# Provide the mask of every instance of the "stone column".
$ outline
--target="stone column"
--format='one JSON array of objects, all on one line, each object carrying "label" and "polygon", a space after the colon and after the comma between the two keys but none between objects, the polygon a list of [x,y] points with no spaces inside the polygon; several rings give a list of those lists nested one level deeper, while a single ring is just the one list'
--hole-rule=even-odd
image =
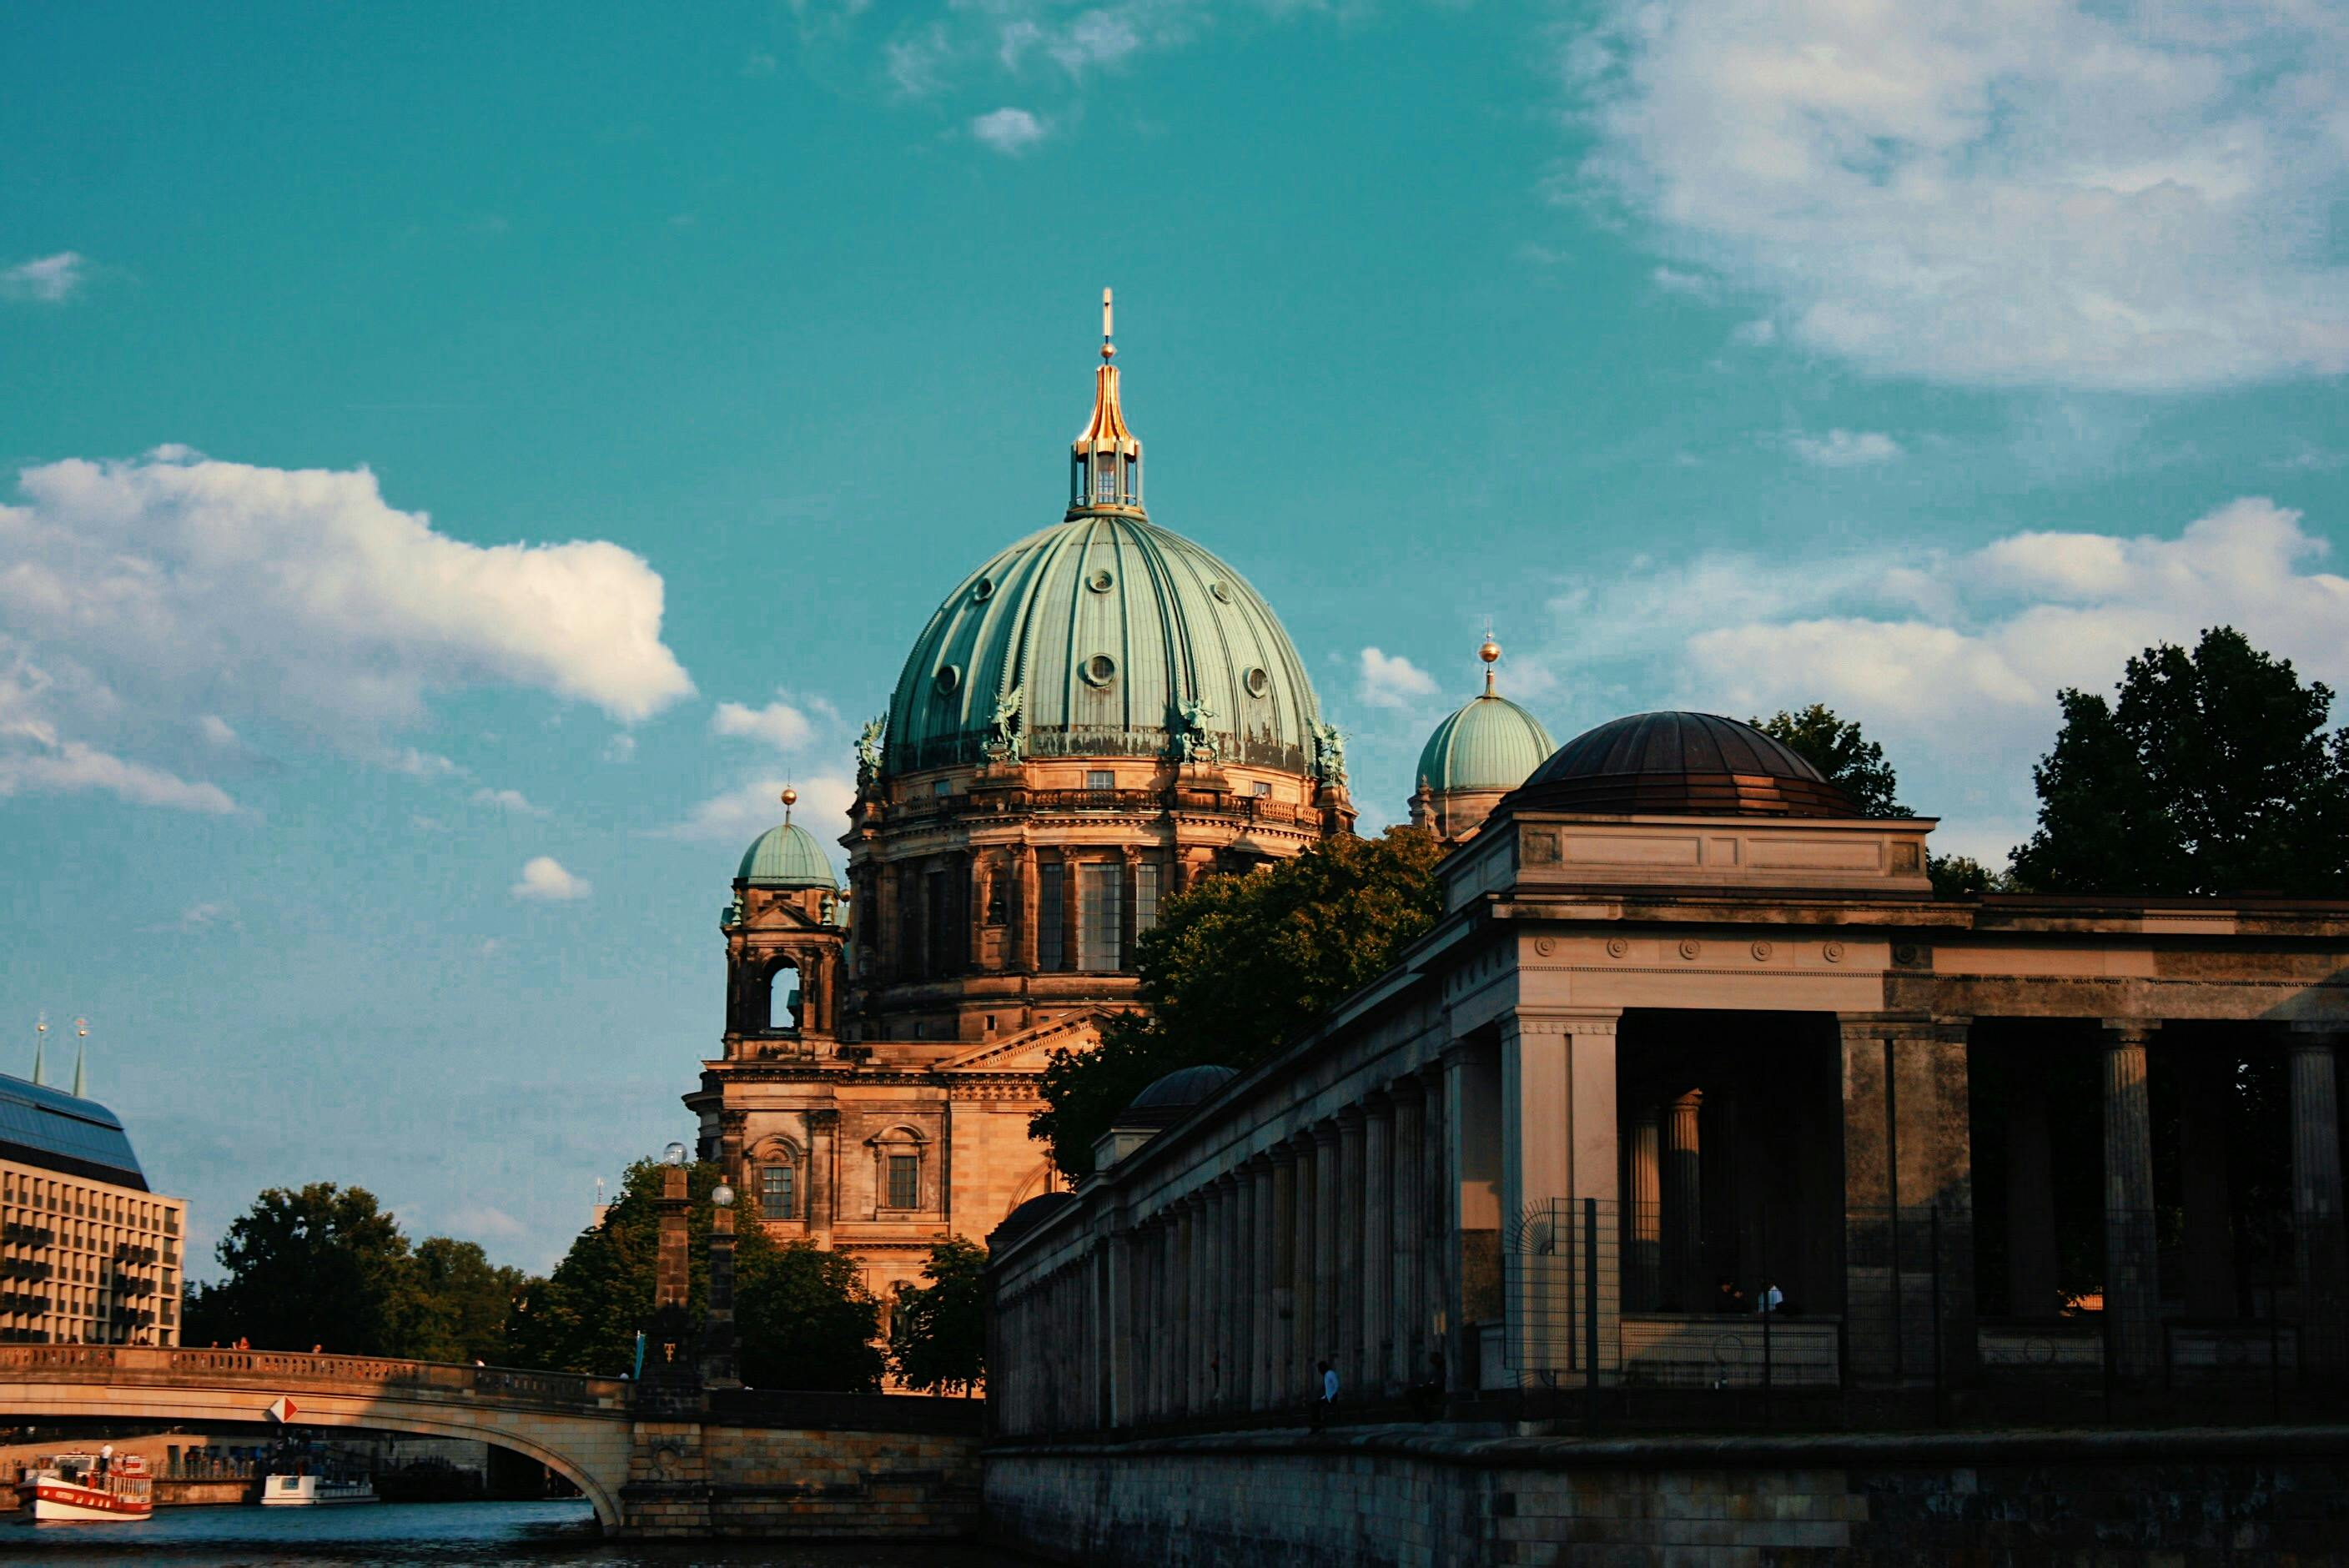
[{"label": "stone column", "polygon": [[1032,975],[1038,971],[1038,914],[1040,885],[1035,845],[1022,842],[1016,851],[1016,895],[1014,917],[1016,921],[1015,965],[1020,972]]},{"label": "stone column", "polygon": [[1123,1228],[1122,1220],[1112,1220],[1112,1229],[1103,1243],[1107,1271],[1102,1321],[1104,1342],[1101,1356],[1108,1386],[1104,1420],[1112,1429],[1130,1427],[1134,1419],[1133,1381],[1137,1332],[1133,1274],[1134,1253],[1133,1234]]},{"label": "stone column", "polygon": [[1422,1180],[1420,1189],[1421,1252],[1422,1274],[1417,1303],[1423,1354],[1415,1374],[1436,1379],[1445,1392],[1463,1386],[1456,1357],[1450,1353],[1450,1341],[1456,1321],[1455,1273],[1458,1246],[1454,1202],[1446,1190],[1450,1172],[1453,1111],[1449,1100],[1450,1073],[1437,1063],[1423,1070]]},{"label": "stone column", "polygon": [[1335,1352],[1330,1357],[1340,1375],[1343,1398],[1359,1399],[1364,1384],[1363,1296],[1370,1295],[1363,1273],[1362,1240],[1367,1205],[1366,1160],[1367,1123],[1359,1107],[1347,1107],[1338,1114],[1340,1177],[1331,1207],[1335,1228],[1330,1295]]},{"label": "stone column", "polygon": [[1290,1404],[1300,1404],[1309,1395],[1309,1380],[1319,1351],[1317,1269],[1319,1238],[1318,1186],[1323,1169],[1315,1140],[1309,1132],[1300,1134],[1292,1141],[1295,1151],[1292,1289],[1294,1305],[1291,1320],[1291,1365],[1284,1369],[1285,1392]]},{"label": "stone column", "polygon": [[2290,1096],[2293,1217],[2301,1286],[2302,1352],[2305,1367],[2334,1373],[2349,1363],[2349,1236],[2344,1236],[2339,1099],[2335,1047],[2344,1037],[2335,1027],[2295,1031],[2290,1048]]},{"label": "stone column", "polygon": [[1257,1251],[1249,1228],[1257,1215],[1257,1172],[1244,1166],[1218,1181],[1224,1191],[1224,1268],[1216,1335],[1225,1368],[1215,1403],[1219,1410],[1247,1409],[1247,1382],[1249,1310],[1257,1269]]},{"label": "stone column", "polygon": [[1200,1200],[1196,1195],[1181,1200],[1175,1222],[1179,1259],[1175,1277],[1179,1325],[1174,1398],[1176,1414],[1187,1417],[1195,1413],[1198,1407],[1197,1391],[1203,1379],[1201,1280],[1202,1274],[1204,1227],[1200,1222]]},{"label": "stone column", "polygon": [[1119,963],[1116,966],[1120,971],[1132,971],[1135,965],[1135,946],[1138,934],[1138,870],[1142,861],[1142,851],[1138,845],[1122,846]]},{"label": "stone column", "polygon": [[1386,1094],[1374,1092],[1365,1103],[1361,1191],[1362,1204],[1358,1231],[1358,1263],[1352,1277],[1360,1282],[1359,1367],[1357,1380],[1362,1399],[1381,1397],[1391,1391],[1392,1378],[1392,1283],[1394,1233],[1392,1166],[1395,1104]]},{"label": "stone column", "polygon": [[1295,1360],[1295,1289],[1298,1212],[1296,1153],[1284,1143],[1268,1151],[1269,1177],[1263,1184],[1265,1267],[1260,1311],[1265,1326],[1255,1388],[1255,1407],[1261,1411],[1283,1407],[1289,1394],[1289,1375]]},{"label": "stone column", "polygon": [[1312,1353],[1308,1364],[1312,1373],[1309,1394],[1319,1396],[1319,1361],[1339,1365],[1342,1357],[1340,1297],[1346,1287],[1341,1267],[1340,1241],[1348,1165],[1340,1130],[1335,1121],[1325,1121],[1315,1127],[1316,1160],[1316,1196],[1314,1231],[1314,1272],[1315,1305]]},{"label": "stone column", "polygon": [[1701,1271],[1702,1246],[1700,1118],[1702,1098],[1701,1091],[1692,1090],[1670,1101],[1663,1109],[1661,1161],[1663,1302],[1665,1311],[1682,1313],[1697,1312],[1702,1307]]},{"label": "stone column", "polygon": [[2224,1319],[2236,1316],[2239,1304],[2235,1277],[2235,1251],[2228,1175],[2227,1125],[2233,1098],[2236,1054],[2231,1042],[2218,1049],[2199,1041],[2167,1056],[2180,1068],[2180,1170],[2184,1201],[2183,1265],[2186,1313],[2190,1318]]},{"label": "stone column", "polygon": [[1393,1087],[1392,1218],[1391,1277],[1392,1304],[1389,1327],[1392,1348],[1388,1374],[1390,1385],[1405,1391],[1424,1377],[1426,1369],[1422,1299],[1424,1247],[1423,1209],[1424,1104],[1423,1088],[1417,1077],[1405,1077]]},{"label": "stone column", "polygon": [[1662,1229],[1661,1139],[1659,1113],[1653,1105],[1641,1106],[1632,1128],[1631,1146],[1627,1162],[1630,1189],[1626,1200],[1629,1209],[1626,1230],[1632,1253],[1626,1268],[1627,1309],[1648,1313],[1661,1310],[1662,1300],[1661,1240]]},{"label": "stone column", "polygon": [[[1936,1376],[1955,1382],[1971,1367],[1975,1336],[1971,1278],[1971,1152],[1965,1022],[1872,1015],[1841,1019],[1842,1079],[1846,1179],[1846,1336],[1848,1374],[1860,1385],[1930,1387]],[[1932,1336],[1937,1305],[1943,1336],[1938,1347]]]},{"label": "stone column", "polygon": [[2044,1078],[2027,1067],[2013,1074],[2009,1088],[2005,1183],[2010,1311],[2023,1318],[2054,1317],[2060,1309],[2051,1140]]},{"label": "stone column", "polygon": [[966,942],[966,972],[972,975],[986,972],[985,951],[987,880],[992,872],[985,852],[972,851],[966,856],[968,866],[965,931]]},{"label": "stone column", "polygon": [[819,1247],[831,1248],[833,1231],[840,1217],[837,1150],[839,1113],[830,1109],[807,1112],[810,1150],[808,1213],[810,1230]]},{"label": "stone column", "polygon": [[[1574,1249],[1581,1237],[1580,1199],[1595,1199],[1603,1216],[1618,1212],[1619,1171],[1616,1076],[1617,1013],[1554,1013],[1518,1008],[1504,1020],[1501,1036],[1501,1245]],[[1580,1294],[1568,1285],[1581,1272],[1527,1261],[1525,1276],[1508,1305],[1514,1363],[1522,1382],[1534,1371],[1578,1367],[1587,1333]],[[1601,1279],[1598,1332],[1602,1376],[1619,1358],[1619,1282]],[[1601,1269],[1612,1262],[1602,1245]]]},{"label": "stone column", "polygon": [[2157,1026],[2136,1020],[2107,1020],[2104,1028],[2104,1134],[2106,1214],[2105,1310],[2110,1315],[2108,1342],[2117,1373],[2132,1377],[2150,1375],[2160,1366],[2159,1295],[2147,1070],[2148,1040]]}]

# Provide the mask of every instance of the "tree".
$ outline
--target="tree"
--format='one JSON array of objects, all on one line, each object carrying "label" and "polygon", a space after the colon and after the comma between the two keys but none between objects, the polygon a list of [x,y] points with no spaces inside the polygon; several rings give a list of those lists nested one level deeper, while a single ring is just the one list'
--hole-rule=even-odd
[{"label": "tree", "polygon": [[889,1336],[892,1364],[900,1380],[909,1387],[936,1393],[968,1393],[983,1384],[985,1375],[986,1247],[965,1238],[956,1237],[934,1245],[921,1273],[929,1284],[918,1287],[899,1286],[892,1314]]},{"label": "tree", "polygon": [[2054,747],[2033,770],[2041,807],[2037,830],[2013,856],[2017,882],[2044,892],[2339,896],[2349,890],[2349,729],[2324,731],[2333,695],[2322,682],[2302,682],[2291,664],[2253,647],[2240,632],[2224,626],[2206,630],[2192,652],[2162,643],[2128,660],[2113,700],[2071,688],[2058,695],[2064,718]]},{"label": "tree", "polygon": [[215,1253],[228,1277],[208,1287],[191,1287],[185,1306],[181,1341],[191,1346],[247,1340],[257,1347],[304,1351],[317,1344],[336,1352],[444,1361],[487,1359],[501,1354],[513,1302],[529,1284],[518,1269],[492,1265],[478,1243],[434,1236],[411,1248],[396,1218],[366,1189],[316,1182],[299,1190],[268,1189],[231,1225]]},{"label": "tree", "polygon": [[399,1355],[410,1246],[393,1216],[365,1189],[319,1181],[296,1190],[268,1188],[228,1228],[214,1253],[227,1274],[191,1303],[182,1337],[190,1344],[248,1339],[257,1348],[307,1351],[316,1344],[347,1355]]},{"label": "tree", "polygon": [[1856,802],[1864,817],[1903,818],[1913,814],[1897,800],[1897,778],[1879,744],[1867,739],[1857,722],[1845,722],[1828,707],[1816,702],[1795,715],[1782,710],[1768,720],[1754,718],[1751,724],[1809,761],[1827,781],[1843,789]]},{"label": "tree", "polygon": [[805,1390],[877,1391],[887,1362],[879,1343],[879,1305],[863,1285],[855,1263],[846,1255],[800,1239],[780,1246],[769,1243],[746,1258],[738,1249],[737,1324],[742,1379],[753,1387]]},{"label": "tree", "polygon": [[1046,1107],[1031,1119],[1030,1131],[1050,1142],[1055,1164],[1072,1178],[1092,1171],[1092,1145],[1140,1090],[1161,1076],[1185,1067],[1212,1063],[1246,1070],[1305,1032],[1334,1004],[1391,967],[1402,947],[1432,927],[1441,912],[1441,891],[1433,873],[1442,846],[1425,831],[1396,827],[1375,840],[1335,837],[1257,873],[1211,877],[1164,904],[1159,923],[1138,942],[1137,966],[1144,1013],[1111,1018],[1094,1051],[1054,1053],[1040,1086]]},{"label": "tree", "polygon": [[410,1259],[400,1313],[399,1354],[423,1360],[458,1363],[503,1358],[509,1318],[517,1301],[532,1284],[519,1268],[492,1264],[479,1243],[433,1236],[418,1244]]},{"label": "tree", "polygon": [[[848,1258],[800,1243],[779,1246],[754,1220],[740,1224],[735,1243],[737,1336],[743,1377],[755,1387],[852,1390],[877,1388],[884,1359],[877,1346],[878,1309]],[[507,1355],[517,1365],[607,1376],[632,1370],[637,1333],[653,1312],[663,1165],[646,1160],[631,1166],[601,1225],[582,1233],[548,1279],[529,1286],[512,1316]],[[698,1322],[707,1311],[710,1194],[721,1179],[717,1164],[690,1166],[688,1182],[688,1311]]]}]

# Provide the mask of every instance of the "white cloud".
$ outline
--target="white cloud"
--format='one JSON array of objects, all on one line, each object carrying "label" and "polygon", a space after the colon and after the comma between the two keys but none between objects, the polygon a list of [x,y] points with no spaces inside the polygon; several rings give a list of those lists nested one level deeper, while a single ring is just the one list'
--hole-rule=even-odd
[{"label": "white cloud", "polygon": [[1823,437],[1790,436],[1788,446],[1806,461],[1816,466],[1837,468],[1870,465],[1889,461],[1901,456],[1903,449],[1891,437],[1880,432],[1857,432],[1834,428]]},{"label": "white cloud", "polygon": [[483,788],[476,790],[471,798],[473,802],[519,816],[542,817],[546,814],[543,810],[531,803],[521,791],[511,789],[493,789]]},{"label": "white cloud", "polygon": [[564,902],[584,899],[592,892],[592,883],[570,872],[551,856],[538,856],[528,861],[523,868],[520,878],[510,889],[512,895],[519,899],[543,902]]},{"label": "white cloud", "polygon": [[[142,764],[61,735],[49,715],[59,696],[59,684],[4,634],[0,634],[0,799],[22,792],[48,793],[105,792],[133,805],[162,807],[222,816],[237,812],[236,803],[215,784],[188,780],[164,769]],[[67,684],[67,692],[95,707],[104,707],[111,694],[78,681]]]},{"label": "white cloud", "polygon": [[2349,275],[2337,249],[2335,217],[2349,190],[2349,14],[2323,5],[2108,6],[2080,0],[1989,0],[1981,5],[1853,4],[1847,0],[1619,0],[1568,49],[1568,67],[1596,142],[1582,189],[1618,201],[1650,222],[1662,247],[1770,300],[1776,325],[1793,340],[1877,371],[1963,382],[2161,389],[2349,370]]},{"label": "white cloud", "polygon": [[1433,696],[1440,688],[1433,676],[1402,655],[1388,655],[1374,646],[1364,646],[1359,654],[1357,694],[1361,701],[1372,706],[1392,708],[1406,708],[1415,700]]},{"label": "white cloud", "polygon": [[1776,324],[1767,317],[1752,319],[1741,324],[1732,331],[1731,339],[1733,346],[1743,347],[1764,347],[1775,343],[1778,335]]},{"label": "white cloud", "polygon": [[0,269],[0,297],[42,303],[60,303],[74,294],[86,281],[87,261],[80,253],[67,251]]},{"label": "white cloud", "polygon": [[804,745],[813,731],[805,712],[785,701],[774,701],[757,710],[735,702],[720,703],[712,714],[711,731],[721,736],[754,738],[782,751]]},{"label": "white cloud", "polygon": [[427,516],[389,507],[369,471],[287,470],[215,461],[174,447],[133,461],[61,460],[21,471],[19,505],[0,506],[0,660],[14,653],[19,703],[50,737],[36,746],[22,729],[0,739],[0,774],[62,787],[109,788],[129,799],[226,811],[226,795],[110,753],[156,747],[194,727],[217,752],[254,728],[326,742],[364,762],[423,778],[454,778],[464,770],[451,759],[392,738],[427,717],[433,694],[487,685],[521,686],[592,703],[626,723],[645,717],[691,692],[690,680],[662,640],[663,582],[638,556],[604,542],[478,547],[437,532]]},{"label": "white cloud", "polygon": [[823,774],[811,779],[788,780],[779,775],[756,778],[698,803],[683,820],[661,830],[662,836],[740,847],[781,820],[782,810],[779,798],[787,782],[800,793],[792,818],[828,849],[846,829],[855,792],[852,780],[835,774]]},{"label": "white cloud", "polygon": [[627,763],[634,759],[636,748],[636,737],[629,733],[623,731],[616,733],[606,739],[603,753],[604,760],[615,763]]},{"label": "white cloud", "polygon": [[1026,152],[1045,139],[1049,132],[1047,124],[1027,109],[1009,106],[976,117],[969,122],[972,137],[998,152],[1014,156]]}]

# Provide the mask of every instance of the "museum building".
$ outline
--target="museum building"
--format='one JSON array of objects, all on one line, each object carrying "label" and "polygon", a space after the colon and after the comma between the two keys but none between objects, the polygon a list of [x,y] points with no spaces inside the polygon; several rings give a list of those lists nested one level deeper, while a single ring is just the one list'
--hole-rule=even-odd
[{"label": "museum building", "polygon": [[[1868,819],[1799,756],[1747,724],[1696,712],[1619,717],[1557,748],[1438,865],[1444,914],[1396,964],[1279,1057],[1245,1074],[1198,1068],[1151,1087],[1097,1146],[1095,1176],[1028,1202],[991,1237],[990,1400],[1003,1452],[989,1466],[989,1516],[1030,1521],[1041,1541],[1087,1496],[1099,1444],[1143,1433],[1293,1423],[1334,1368],[1350,1408],[1496,1418],[1635,1408],[1656,1394],[1762,1388],[1915,1418],[2003,1388],[2076,1400],[2102,1387],[2271,1391],[2337,1387],[2349,1366],[2349,1248],[2344,1247],[2339,1049],[2349,1034],[2349,903],[2246,898],[1937,896],[1926,872],[1932,818]],[[1229,1473],[1174,1456],[1162,1480],[1206,1513],[1249,1506]]]},{"label": "museum building", "polygon": [[1144,505],[1143,445],[1124,416],[1106,295],[1092,411],[1069,450],[1069,493],[1061,520],[997,552],[955,583],[913,642],[885,712],[860,738],[843,885],[823,842],[787,814],[744,853],[720,926],[728,960],[725,1033],[692,1095],[703,1157],[722,1161],[750,1214],[780,1239],[805,1237],[856,1256],[876,1295],[914,1279],[935,1241],[986,1234],[1019,1202],[1059,1184],[1043,1145],[1028,1135],[1041,1075],[1054,1050],[1090,1048],[1102,1018],[1135,1003],[1134,945],[1164,899],[1206,875],[1287,857],[1353,824],[1340,742],[1278,617],[1237,570],[1152,519]]}]

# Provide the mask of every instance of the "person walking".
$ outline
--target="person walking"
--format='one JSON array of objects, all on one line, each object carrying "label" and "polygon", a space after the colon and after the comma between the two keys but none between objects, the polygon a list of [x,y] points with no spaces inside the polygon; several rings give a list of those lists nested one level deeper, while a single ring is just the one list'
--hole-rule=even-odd
[{"label": "person walking", "polygon": [[1340,1377],[1330,1362],[1322,1360],[1318,1363],[1321,1386],[1313,1408],[1312,1431],[1319,1432],[1325,1431],[1340,1391]]}]

